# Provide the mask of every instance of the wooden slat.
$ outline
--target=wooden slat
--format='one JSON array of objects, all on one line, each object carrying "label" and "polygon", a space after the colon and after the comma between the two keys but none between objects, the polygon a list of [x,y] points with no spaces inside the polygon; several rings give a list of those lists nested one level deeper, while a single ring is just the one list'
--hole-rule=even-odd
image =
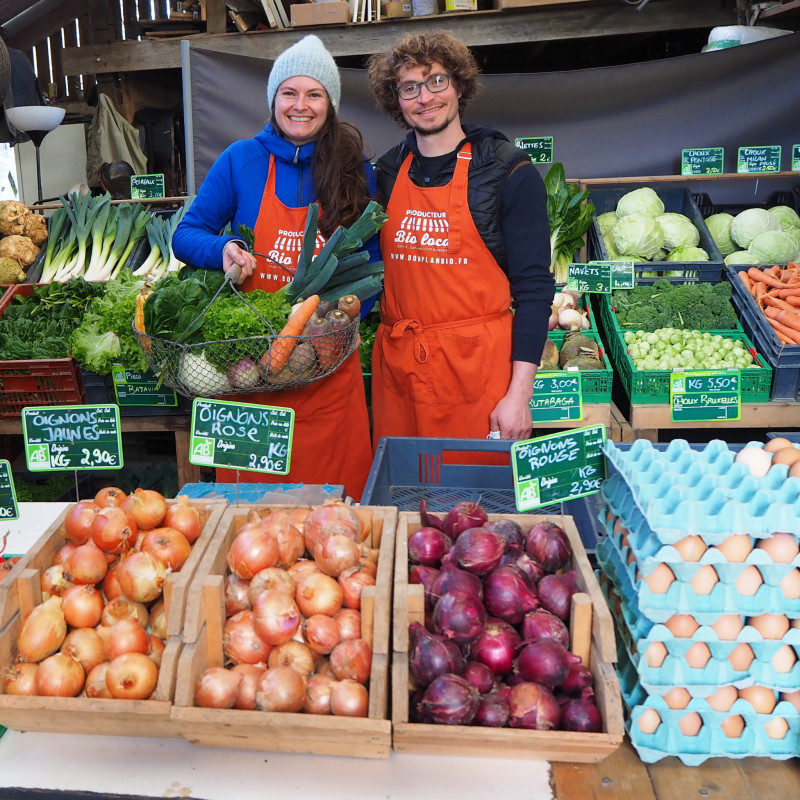
[{"label": "wooden slat", "polygon": [[[648,772],[658,800],[683,800],[709,796],[712,787],[715,796],[729,800],[753,800],[754,796],[743,783],[737,760],[720,758],[710,759],[695,767],[688,768],[676,757],[669,757],[648,766]],[[797,797],[797,786],[793,795]],[[768,795],[777,798],[777,794]]]},{"label": "wooden slat", "polygon": [[781,761],[764,758],[746,758],[738,762],[742,781],[748,788],[752,798],[765,798],[772,797],[787,800],[800,795],[800,762],[797,758]]},{"label": "wooden slat", "polygon": [[592,628],[592,601],[588,593],[580,592],[572,596],[571,603],[569,629],[570,635],[570,649],[572,653],[580,657],[583,665],[590,667],[590,659]]}]

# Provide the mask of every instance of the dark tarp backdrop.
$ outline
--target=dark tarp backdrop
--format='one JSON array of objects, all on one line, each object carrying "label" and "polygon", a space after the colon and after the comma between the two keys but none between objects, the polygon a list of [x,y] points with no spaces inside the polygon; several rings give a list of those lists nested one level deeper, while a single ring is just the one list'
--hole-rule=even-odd
[{"label": "dark tarp backdrop", "polygon": [[[554,136],[554,159],[563,163],[569,179],[680,174],[681,148],[725,147],[725,172],[736,172],[736,150],[741,146],[782,145],[782,170],[789,171],[792,146],[800,143],[800,86],[800,32],[756,43],[652,62],[574,71],[526,74],[482,75],[480,92],[467,109],[466,121],[492,125],[510,137]],[[187,129],[187,162],[190,171],[189,192],[198,185],[219,153],[232,141],[258,133],[268,117],[265,93],[267,77],[272,62],[210,51],[193,42],[184,42],[184,75]],[[376,111],[364,70],[342,69],[341,116],[361,129],[370,156],[378,156],[404,136],[406,131]],[[714,202],[734,202],[719,191],[750,194],[740,202],[756,201],[770,183],[756,179],[715,183]],[[692,191],[709,191],[709,181],[695,183]],[[789,179],[784,189],[799,181]]]}]

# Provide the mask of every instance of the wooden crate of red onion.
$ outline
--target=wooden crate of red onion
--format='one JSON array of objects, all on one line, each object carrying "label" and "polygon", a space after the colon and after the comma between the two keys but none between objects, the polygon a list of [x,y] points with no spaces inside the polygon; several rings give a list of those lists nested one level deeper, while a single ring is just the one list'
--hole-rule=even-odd
[{"label": "wooden crate of red onion", "polygon": [[593,763],[602,760],[619,746],[624,736],[620,690],[614,667],[616,652],[612,620],[571,516],[485,515],[471,504],[458,504],[446,517],[431,516],[408,512],[399,513],[396,538],[392,670],[392,711],[393,749],[404,752]]}]

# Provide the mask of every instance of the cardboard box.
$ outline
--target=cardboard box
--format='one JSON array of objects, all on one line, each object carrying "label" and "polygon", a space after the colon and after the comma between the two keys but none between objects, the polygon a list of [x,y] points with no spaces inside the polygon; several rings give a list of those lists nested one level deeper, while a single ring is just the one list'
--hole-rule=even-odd
[{"label": "cardboard box", "polygon": [[387,2],[383,2],[381,8],[383,17],[388,18],[410,17],[413,16],[413,8],[411,0],[388,0]]},{"label": "cardboard box", "polygon": [[291,23],[293,27],[303,26],[333,24],[344,24],[348,22],[350,14],[348,2],[341,1],[301,3],[291,5]]}]

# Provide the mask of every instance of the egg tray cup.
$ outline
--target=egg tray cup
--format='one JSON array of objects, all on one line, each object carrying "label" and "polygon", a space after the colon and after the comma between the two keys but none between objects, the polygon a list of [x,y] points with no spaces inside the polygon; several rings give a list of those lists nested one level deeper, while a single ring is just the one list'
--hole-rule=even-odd
[{"label": "egg tray cup", "polygon": [[[654,623],[664,622],[675,613],[691,613],[701,625],[713,623],[721,614],[737,614],[752,616],[764,613],[781,613],[791,618],[800,618],[800,598],[787,598],[779,584],[792,569],[800,568],[800,555],[789,564],[775,564],[764,550],[752,550],[745,562],[735,563],[727,562],[719,551],[707,550],[698,562],[684,562],[673,546],[656,544],[658,549],[655,555],[643,558],[632,544],[646,539],[640,523],[627,537],[627,545],[622,543],[622,534],[614,531],[610,521],[600,519],[600,523],[606,530],[606,536],[600,537],[596,547],[596,557],[605,570],[613,570],[621,595],[627,599],[635,597],[638,611]],[[664,593],[653,592],[642,576],[648,577],[660,563],[666,564],[676,576]],[[691,582],[698,571],[707,564],[713,566],[719,579],[708,594],[697,594]],[[752,566],[759,570],[762,582],[752,594],[742,594],[736,584],[745,569]]]},{"label": "egg tray cup", "polygon": [[[797,756],[800,751],[800,716],[794,706],[787,701],[779,701],[770,715],[756,713],[749,702],[741,698],[736,700],[727,712],[712,710],[704,699],[693,698],[685,709],[670,709],[662,697],[650,695],[644,703],[633,707],[626,719],[626,728],[632,743],[642,761],[646,763],[653,763],[667,756],[677,756],[686,766],[697,766],[712,757],[742,758],[752,756],[763,756],[781,760]],[[678,726],[684,716],[692,711],[699,714],[702,724],[696,736],[686,736]],[[638,724],[642,714],[649,708],[655,709],[661,718],[661,722],[653,733],[644,733]],[[745,724],[740,736],[734,738],[725,735],[720,725],[728,718],[740,714]],[[782,717],[789,726],[783,738],[772,738],[764,727],[777,717]]]},{"label": "egg tray cup", "polygon": [[[610,472],[616,471],[630,490],[633,503],[638,507],[661,542],[671,545],[688,534],[702,535],[708,544],[718,544],[732,534],[746,533],[758,538],[779,531],[800,535],[800,478],[788,478],[788,466],[775,464],[763,478],[755,478],[745,464],[734,463],[735,452],[719,440],[714,440],[700,449],[694,449],[683,439],[675,439],[663,450],[657,450],[648,440],[638,439],[626,450],[619,449],[608,439],[603,446]],[[609,493],[603,495],[611,499],[620,481],[610,482]],[[753,442],[746,446],[762,446]]]},{"label": "egg tray cup", "polygon": [[635,598],[629,599],[622,596],[615,580],[613,572],[604,569],[597,572],[598,581],[618,631],[618,645],[621,638],[626,647],[633,648],[638,640],[646,638],[655,623],[641,615],[636,604]]}]

